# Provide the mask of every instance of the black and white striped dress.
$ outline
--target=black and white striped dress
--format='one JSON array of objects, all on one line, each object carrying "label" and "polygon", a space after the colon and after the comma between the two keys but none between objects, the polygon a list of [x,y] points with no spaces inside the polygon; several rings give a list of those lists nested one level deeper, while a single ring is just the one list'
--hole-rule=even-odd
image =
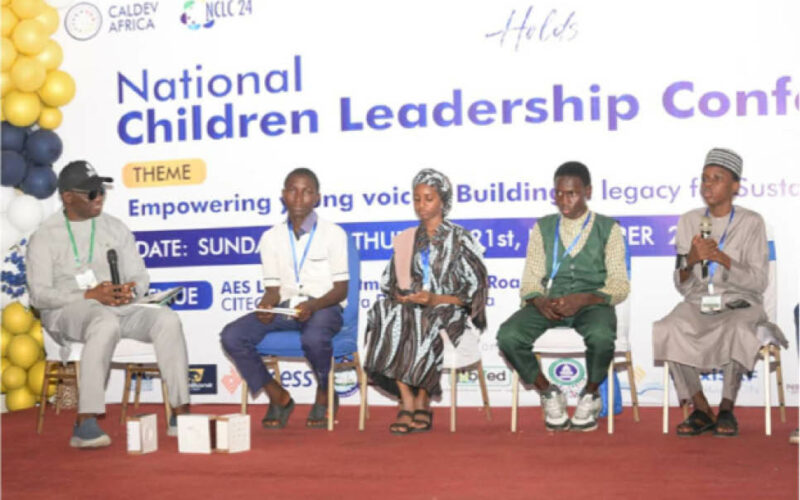
[{"label": "black and white striped dress", "polygon": [[444,346],[438,332],[443,329],[454,344],[458,345],[468,319],[481,331],[486,327],[485,309],[488,296],[488,277],[482,258],[483,248],[465,228],[445,220],[430,239],[422,224],[416,229],[411,267],[411,291],[423,290],[423,269],[421,253],[429,247],[430,283],[426,289],[433,293],[458,297],[464,306],[446,304],[433,307],[400,303],[393,299],[398,291],[393,255],[382,276],[381,289],[386,296],[375,303],[368,313],[368,322],[366,331],[367,349],[365,368],[373,382],[392,394],[398,395],[397,380],[416,388],[425,389],[432,397],[441,393],[440,378]]}]

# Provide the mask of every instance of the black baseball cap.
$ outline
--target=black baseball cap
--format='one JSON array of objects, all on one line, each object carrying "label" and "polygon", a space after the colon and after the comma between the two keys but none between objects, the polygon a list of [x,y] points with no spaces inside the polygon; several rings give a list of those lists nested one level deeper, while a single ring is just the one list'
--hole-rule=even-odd
[{"label": "black baseball cap", "polygon": [[58,178],[58,190],[61,192],[76,190],[83,190],[88,191],[100,188],[103,183],[112,183],[113,179],[109,177],[100,177],[92,165],[86,161],[82,160],[78,160],[69,163],[60,172]]}]

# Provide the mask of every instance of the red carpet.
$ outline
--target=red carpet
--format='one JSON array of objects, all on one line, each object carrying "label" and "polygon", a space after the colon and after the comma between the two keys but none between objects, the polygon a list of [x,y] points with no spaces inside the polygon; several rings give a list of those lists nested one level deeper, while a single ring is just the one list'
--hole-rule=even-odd
[{"label": "red carpet", "polygon": [[[737,439],[723,439],[705,435],[694,439],[661,434],[660,408],[643,408],[641,423],[633,423],[629,407],[617,418],[615,435],[607,435],[604,419],[598,432],[550,434],[544,430],[538,407],[521,412],[520,433],[510,434],[508,408],[493,409],[494,421],[488,423],[477,408],[460,408],[458,433],[449,433],[449,409],[437,409],[432,433],[393,437],[387,430],[395,409],[374,407],[365,432],[357,432],[357,407],[342,407],[335,432],[304,429],[308,406],[298,406],[286,430],[268,431],[259,428],[264,406],[250,406],[252,420],[252,450],[241,454],[186,455],[177,453],[177,441],[160,430],[158,452],[135,457],[126,453],[125,427],[118,424],[119,405],[109,405],[107,417],[100,422],[113,441],[111,448],[90,451],[72,450],[68,445],[74,413],[70,410],[57,416],[48,409],[42,436],[34,434],[34,410],[2,415],[2,499],[71,498],[226,498],[411,498],[430,499],[481,498],[504,499],[517,498],[589,499],[607,498],[798,498],[798,446],[788,444],[788,434],[797,426],[798,410],[790,409],[783,425],[774,411],[772,437],[763,434],[763,410],[745,407],[737,410],[741,434]],[[237,406],[209,405],[193,407],[193,412],[221,414],[237,411]],[[158,412],[159,424],[163,424],[163,406],[143,405],[144,412]],[[673,409],[670,423],[677,424],[681,410]]]}]

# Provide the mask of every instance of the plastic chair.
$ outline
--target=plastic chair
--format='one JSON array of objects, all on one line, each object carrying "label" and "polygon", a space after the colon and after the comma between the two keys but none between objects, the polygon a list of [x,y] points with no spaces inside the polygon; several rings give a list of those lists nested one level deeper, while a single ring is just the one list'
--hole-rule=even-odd
[{"label": "plastic chair", "polygon": [[[70,342],[67,346],[57,343],[47,331],[43,331],[44,344],[46,355],[45,376],[43,382],[36,428],[38,434],[42,432],[47,401],[47,394],[50,383],[74,385],[79,393],[80,360],[82,353],[83,344]],[[122,364],[126,370],[126,381],[121,401],[122,405],[121,422],[125,421],[129,396],[131,376],[135,373],[142,374],[146,372],[160,375],[156,362],[155,352],[152,344],[128,338],[122,338],[115,348],[111,363],[112,368]],[[162,392],[168,424],[171,413],[166,385],[162,379]],[[138,408],[141,385],[141,381],[137,379],[135,398],[135,407]],[[60,400],[56,398],[56,414],[61,413]]]},{"label": "plastic chair", "polygon": [[[770,359],[774,359],[774,369],[776,376],[781,422],[786,423],[785,399],[780,352],[781,347],[787,348],[789,344],[776,324],[777,310],[777,286],[775,242],[771,229],[768,225],[767,230],[769,251],[768,284],[763,296],[763,306],[769,322],[757,326],[756,334],[762,345],[758,353],[763,359],[764,400],[765,418],[765,435],[771,435],[771,393],[770,374],[773,364]],[[666,435],[669,431],[669,365],[665,361],[663,373],[662,431]],[[688,417],[688,405],[682,405],[684,418]]]},{"label": "plastic chair", "polygon": [[[614,356],[609,366],[607,382],[609,410],[607,420],[608,434],[614,434],[614,373],[617,367],[626,367],[629,381],[634,422],[639,422],[638,397],[629,338],[630,324],[630,297],[615,307],[617,318],[617,335]],[[582,337],[575,329],[564,327],[557,327],[549,330],[537,339],[533,347],[533,351],[540,365],[542,355],[550,356],[563,354],[584,353],[586,348]],[[519,374],[513,369],[512,380],[512,397],[511,432],[517,432],[517,412],[519,396]],[[626,246],[626,267],[630,279],[631,269],[630,255]],[[617,357],[623,357],[624,361],[617,361]]]},{"label": "plastic chair", "polygon": [[[629,339],[630,321],[630,301],[627,299],[620,304],[616,306],[617,320],[617,335],[614,356],[608,370],[608,406],[610,410],[607,419],[608,433],[613,435],[614,429],[614,371],[619,367],[626,367],[629,380],[634,422],[639,422],[638,398]],[[574,329],[563,327],[550,329],[537,340],[533,349],[540,364],[542,355],[552,356],[570,353],[585,353],[585,345],[581,336]],[[517,412],[519,396],[519,376],[515,369],[512,375],[512,399],[511,432],[517,432]],[[625,360],[617,361],[620,356]]]},{"label": "plastic chair", "polygon": [[[331,369],[328,376],[328,395],[327,428],[332,432],[334,425],[333,412],[334,392],[334,374],[336,370],[354,368],[357,372],[359,383],[364,379],[357,347],[358,329],[360,274],[360,258],[354,239],[348,235],[348,268],[349,276],[347,304],[343,311],[343,327],[332,339],[333,351]],[[257,346],[257,350],[262,356],[266,368],[274,370],[274,379],[280,384],[279,360],[306,360],[302,349],[300,331],[283,331],[268,333]],[[242,381],[242,394],[241,413],[247,413],[248,393],[247,383]],[[363,428],[363,422],[365,409],[365,385],[360,388],[361,396],[361,406],[359,418],[359,428]]]},{"label": "plastic chair", "polygon": [[454,346],[444,331],[440,331],[444,346],[443,357],[443,371],[449,371],[450,379],[450,432],[456,432],[457,384],[457,372],[475,366],[477,370],[483,405],[483,409],[488,421],[492,420],[491,410],[485,376],[482,363],[480,343],[480,332],[469,323],[460,340],[458,347]]}]

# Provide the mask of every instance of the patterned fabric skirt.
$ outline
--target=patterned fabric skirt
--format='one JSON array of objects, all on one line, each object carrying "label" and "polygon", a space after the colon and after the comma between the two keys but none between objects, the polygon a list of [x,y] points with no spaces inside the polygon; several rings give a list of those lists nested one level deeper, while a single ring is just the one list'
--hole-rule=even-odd
[{"label": "patterned fabric skirt", "polygon": [[452,305],[441,305],[434,307],[426,307],[410,304],[401,304],[389,299],[384,299],[375,303],[368,313],[367,337],[367,351],[364,366],[367,373],[375,384],[391,394],[399,397],[398,380],[416,389],[425,389],[431,397],[441,394],[440,380],[443,357],[443,343],[439,333],[444,328],[454,345],[458,345],[468,316],[463,308]]}]

